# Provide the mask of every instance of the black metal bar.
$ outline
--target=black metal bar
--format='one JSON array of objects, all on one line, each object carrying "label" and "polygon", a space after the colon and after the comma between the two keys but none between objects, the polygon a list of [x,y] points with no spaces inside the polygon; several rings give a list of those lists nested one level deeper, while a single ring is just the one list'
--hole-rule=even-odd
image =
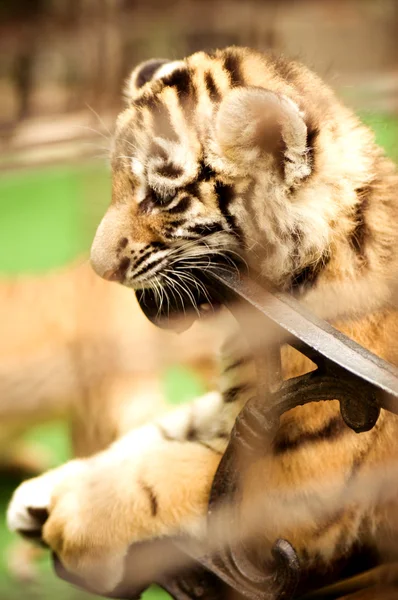
[{"label": "black metal bar", "polygon": [[253,280],[244,275],[237,276],[220,272],[215,275],[219,282],[239,299],[266,317],[285,332],[283,342],[293,341],[300,342],[322,356],[380,389],[393,397],[391,404],[385,407],[398,414],[398,381],[398,369],[369,351],[308,311],[301,303],[289,295],[269,292]]}]

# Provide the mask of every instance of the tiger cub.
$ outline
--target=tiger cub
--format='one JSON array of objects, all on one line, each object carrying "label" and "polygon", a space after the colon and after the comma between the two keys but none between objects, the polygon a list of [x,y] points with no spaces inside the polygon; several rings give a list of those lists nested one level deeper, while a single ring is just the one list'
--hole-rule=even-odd
[{"label": "tiger cub", "polygon": [[[145,311],[153,319],[170,319],[191,304],[197,308],[212,299],[203,274],[214,268],[231,268],[241,260],[280,290],[290,291],[313,311],[386,360],[398,363],[397,320],[393,305],[398,259],[398,209],[396,169],[374,142],[372,134],[313,72],[296,63],[235,46],[209,54],[201,52],[180,61],[148,61],[134,70],[126,88],[127,106],[117,120],[112,157],[113,185],[112,202],[97,231],[91,254],[92,267],[100,276],[135,289]],[[123,577],[123,558],[130,543],[177,533],[206,537],[206,509],[210,487],[236,416],[253,393],[254,375],[242,341],[226,344],[219,390],[122,437],[97,456],[69,463],[17,488],[8,510],[8,527],[43,539],[70,571],[90,580],[97,590],[111,591]],[[398,453],[398,421],[392,414],[382,414],[374,430],[358,435],[343,425],[336,402],[310,404],[285,414],[273,451],[253,466],[253,481],[264,481],[259,534],[263,535],[265,556],[278,536],[290,539],[304,565],[329,564],[348,554],[356,543],[371,540],[380,547],[388,527],[393,527],[393,510],[374,495],[354,496],[350,503],[344,493],[349,483],[367,473],[370,477]],[[311,491],[312,504],[295,518],[287,519],[288,510],[278,510],[289,495],[293,508]],[[285,354],[286,377],[306,370],[293,354]],[[250,481],[242,502],[250,515]],[[48,517],[42,526],[42,509],[46,509]]]}]

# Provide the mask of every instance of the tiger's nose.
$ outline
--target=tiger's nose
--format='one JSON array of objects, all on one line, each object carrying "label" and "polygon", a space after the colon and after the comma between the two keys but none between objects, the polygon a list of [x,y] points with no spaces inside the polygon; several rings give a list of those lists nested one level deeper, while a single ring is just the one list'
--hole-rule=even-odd
[{"label": "tiger's nose", "polygon": [[118,267],[113,269],[109,269],[103,272],[101,275],[103,278],[109,281],[113,281],[123,283],[125,279],[126,273],[130,265],[130,259],[126,257],[121,260],[121,261]]},{"label": "tiger's nose", "polygon": [[126,247],[128,242],[125,236],[125,216],[122,210],[111,207],[107,212],[99,225],[91,248],[90,259],[91,265],[95,272],[101,277],[109,281],[124,282],[127,271],[130,265],[130,259],[127,255]]}]

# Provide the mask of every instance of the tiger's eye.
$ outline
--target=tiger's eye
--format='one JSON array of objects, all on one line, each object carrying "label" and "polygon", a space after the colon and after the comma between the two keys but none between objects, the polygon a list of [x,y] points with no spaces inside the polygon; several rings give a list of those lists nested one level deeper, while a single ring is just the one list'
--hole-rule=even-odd
[{"label": "tiger's eye", "polygon": [[174,200],[176,196],[176,192],[171,192],[164,195],[160,196],[160,203],[164,205],[166,205],[170,203]]},{"label": "tiger's eye", "polygon": [[148,193],[147,197],[152,199],[153,204],[162,207],[166,206],[172,202],[175,198],[177,194],[176,191],[160,193],[152,189]]}]

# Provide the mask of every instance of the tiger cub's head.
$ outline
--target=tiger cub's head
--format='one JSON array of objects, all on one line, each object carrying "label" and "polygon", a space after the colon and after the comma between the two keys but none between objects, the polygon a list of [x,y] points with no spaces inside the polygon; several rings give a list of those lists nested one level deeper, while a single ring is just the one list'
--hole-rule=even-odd
[{"label": "tiger cub's head", "polygon": [[285,196],[294,192],[311,173],[307,142],[307,125],[296,101],[297,92],[267,64],[262,56],[244,49],[230,48],[211,55],[198,53],[183,61],[151,60],[133,70],[126,89],[128,105],[117,121],[111,160],[113,181],[112,202],[98,229],[91,251],[91,263],[98,275],[141,291],[137,294],[152,315],[195,308],[210,300],[211,293],[207,276],[215,269],[233,269],[242,258],[253,265],[258,258],[250,249],[267,245],[263,223],[269,223],[272,216],[270,207],[281,205]]}]

